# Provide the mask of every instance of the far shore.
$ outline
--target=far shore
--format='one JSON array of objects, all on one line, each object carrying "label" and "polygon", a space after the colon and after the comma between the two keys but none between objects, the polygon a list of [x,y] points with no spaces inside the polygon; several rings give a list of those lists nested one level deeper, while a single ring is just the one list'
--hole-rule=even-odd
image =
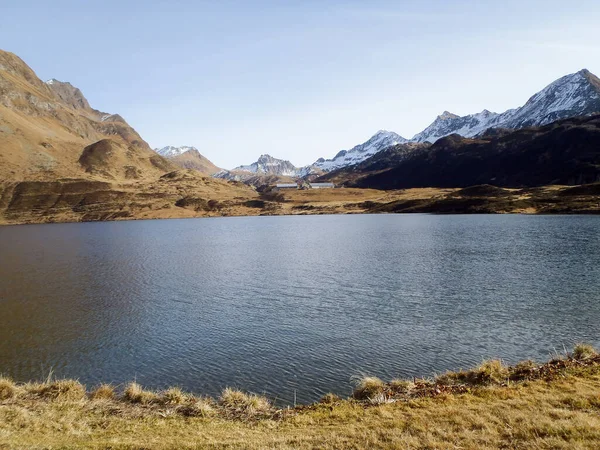
[{"label": "far shore", "polygon": [[285,189],[278,192],[259,192],[240,186],[219,190],[221,184],[206,178],[182,177],[173,184],[167,181],[112,185],[81,180],[72,180],[64,183],[34,182],[0,184],[0,225],[156,219],[171,219],[211,217],[347,214],[406,213],[459,214],[600,214],[600,184],[577,186],[548,186],[536,188],[510,189],[486,185],[463,188],[417,188],[391,191],[351,188],[316,189],[308,190]]}]

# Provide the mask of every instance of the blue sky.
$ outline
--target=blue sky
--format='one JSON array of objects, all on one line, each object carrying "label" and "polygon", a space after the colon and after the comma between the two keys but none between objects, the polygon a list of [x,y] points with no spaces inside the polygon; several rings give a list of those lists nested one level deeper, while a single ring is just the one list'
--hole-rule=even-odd
[{"label": "blue sky", "polygon": [[43,79],[56,78],[79,86],[94,108],[122,115],[153,147],[193,145],[219,166],[227,168],[252,162],[263,152],[289,160],[299,166],[314,162],[319,157],[333,157],[337,152],[363,142],[380,129],[389,129],[409,138],[430,124],[445,109],[457,114],[477,113],[485,108],[499,112],[523,104],[529,96],[562,75],[587,68],[600,76],[600,46],[597,32],[600,22],[600,2],[596,0],[571,2],[548,0],[529,0],[313,1],[112,1],[55,1],[0,0],[0,48],[19,54]]}]

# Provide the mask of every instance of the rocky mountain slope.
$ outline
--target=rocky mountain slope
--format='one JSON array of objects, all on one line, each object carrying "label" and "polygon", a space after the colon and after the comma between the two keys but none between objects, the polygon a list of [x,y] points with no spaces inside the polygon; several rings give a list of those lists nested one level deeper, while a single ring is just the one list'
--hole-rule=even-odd
[{"label": "rocky mountain slope", "polygon": [[574,185],[600,182],[600,115],[561,120],[542,127],[526,128],[510,132],[487,133],[475,139],[467,138],[454,134],[440,139],[429,147],[425,146],[408,153],[385,169],[371,167],[367,164],[361,174],[348,169],[336,176],[346,179],[349,186],[380,189],[399,189],[421,187],[465,187],[483,184],[515,188],[550,185]]},{"label": "rocky mountain slope", "polygon": [[174,164],[184,169],[192,169],[206,175],[214,175],[222,170],[201,154],[197,148],[188,146],[176,147],[169,146],[159,149],[154,149],[157,153],[171,161]]},{"label": "rocky mountain slope", "polygon": [[312,165],[327,172],[340,168],[357,164],[363,161],[384,149],[395,145],[408,142],[408,140],[393,132],[384,130],[380,130],[367,141],[348,150],[343,150],[337,153],[335,157],[331,159],[327,159],[321,158]]},{"label": "rocky mountain slope", "polygon": [[275,158],[269,155],[261,155],[257,161],[249,165],[237,167],[231,171],[220,172],[217,176],[223,178],[241,180],[249,177],[243,173],[274,175],[294,178],[316,176],[344,167],[355,165],[369,158],[384,149],[399,144],[409,141],[395,133],[384,130],[380,130],[367,141],[348,150],[342,150],[332,159],[321,158],[311,165],[298,168],[288,161]]},{"label": "rocky mountain slope", "polygon": [[233,171],[249,172],[256,174],[263,174],[285,176],[290,176],[292,177],[297,175],[298,170],[290,161],[275,158],[267,154],[264,154],[259,157],[257,161],[249,165],[245,165],[234,168]]},{"label": "rocky mountain slope", "polygon": [[239,166],[229,171],[224,169],[212,176],[219,178],[234,181],[240,181],[257,188],[278,183],[290,183],[299,178],[306,178],[311,179],[323,174],[324,171],[314,166],[296,167],[290,162],[286,160],[281,160],[265,154],[260,156],[257,161],[249,165]]},{"label": "rocky mountain slope", "polygon": [[52,80],[44,83],[17,55],[0,50],[0,223],[28,223],[174,217],[194,217],[210,215],[235,215],[256,214],[256,207],[245,205],[259,195],[248,186],[204,176],[196,171],[179,170],[175,164],[153,151],[134,129],[120,115],[106,113],[93,109],[81,91],[69,83]]},{"label": "rocky mountain slope", "polygon": [[461,117],[447,112],[437,117],[435,121],[423,131],[414,136],[412,140],[416,142],[423,142],[428,141],[432,143],[445,136],[452,134],[458,134],[465,137],[474,137],[490,128],[498,128],[517,129],[533,126],[542,126],[561,119],[578,116],[584,116],[600,111],[600,79],[585,69],[576,73],[565,76],[552,83],[529,99],[524,106],[498,114],[485,110],[480,113]]},{"label": "rocky mountain slope", "polygon": [[415,152],[421,151],[425,151],[430,147],[430,143],[416,143],[408,142],[403,144],[399,144],[383,149],[371,157],[355,165],[340,168],[329,172],[316,179],[321,182],[332,182],[339,186],[349,185],[368,174],[372,174],[387,170],[391,167],[395,166]]},{"label": "rocky mountain slope", "polygon": [[[154,152],[133,128],[119,115],[101,112],[91,108],[81,91],[70,84],[52,80],[45,83],[16,55],[0,50],[0,178],[4,180],[55,180],[63,177],[119,180],[123,179],[156,178],[176,167]],[[112,141],[84,151],[88,146],[105,140]]]},{"label": "rocky mountain slope", "polygon": [[[562,77],[531,97],[524,106],[498,114],[487,110],[462,117],[447,111],[438,116],[432,124],[412,138],[410,142],[422,143],[427,142],[433,143],[445,136],[456,134],[466,137],[475,137],[491,128],[518,129],[533,126],[542,126],[561,119],[588,115],[600,111],[600,79],[585,69],[576,73]],[[343,150],[330,160],[320,159],[312,165],[328,172],[360,163],[386,148],[409,141],[395,133],[381,130],[366,142],[347,151]]]},{"label": "rocky mountain slope", "polygon": [[255,215],[260,212],[251,202],[257,199],[258,195],[254,190],[242,183],[235,183],[204,176],[193,170],[181,170],[167,173],[155,179],[131,180],[121,183],[83,179],[64,179],[53,181],[26,181],[0,182],[0,224],[94,221],[107,220],[196,217],[214,216]]},{"label": "rocky mountain slope", "polygon": [[240,172],[276,174],[293,177],[303,177],[321,172],[333,172],[342,168],[357,165],[383,150],[399,144],[435,142],[443,137],[456,134],[466,137],[476,137],[490,129],[498,129],[514,130],[534,126],[542,126],[561,119],[589,115],[600,111],[600,79],[585,69],[575,73],[562,77],[531,97],[524,106],[500,114],[486,110],[462,117],[447,111],[438,116],[432,124],[409,140],[393,132],[380,130],[367,141],[348,150],[342,150],[332,159],[321,158],[311,165],[296,169],[291,163],[273,158],[264,154],[259,161],[248,166],[241,166],[234,169],[235,175],[221,173],[225,177],[239,179],[244,177]]}]

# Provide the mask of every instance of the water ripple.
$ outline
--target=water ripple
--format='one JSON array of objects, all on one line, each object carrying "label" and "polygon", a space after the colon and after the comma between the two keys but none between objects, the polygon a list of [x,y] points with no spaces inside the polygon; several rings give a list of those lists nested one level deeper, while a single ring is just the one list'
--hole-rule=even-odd
[{"label": "water ripple", "polygon": [[268,394],[282,403],[291,403],[295,392],[299,401],[313,401],[326,392],[350,393],[352,375],[369,374],[385,378],[426,376],[475,364],[488,357],[501,357],[510,362],[526,358],[546,359],[551,351],[581,340],[600,344],[596,323],[600,317],[600,217],[569,217],[384,215],[380,216],[320,216],[211,219],[0,227],[0,371],[23,381],[42,376],[52,367],[59,376],[73,376],[87,383],[139,381],[156,389],[176,384],[194,392],[216,394],[227,385]]}]

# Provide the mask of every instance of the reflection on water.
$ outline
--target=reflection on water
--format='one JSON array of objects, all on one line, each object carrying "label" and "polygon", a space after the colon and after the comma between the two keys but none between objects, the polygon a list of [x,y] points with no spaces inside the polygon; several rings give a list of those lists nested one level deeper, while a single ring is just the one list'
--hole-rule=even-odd
[{"label": "reflection on water", "polygon": [[262,217],[21,226],[0,228],[0,372],[21,380],[42,377],[51,367],[58,376],[74,377],[91,384],[102,381],[121,383],[134,379],[154,389],[177,384],[191,391],[215,394],[226,386],[237,386],[290,402],[296,389],[300,401],[313,401],[325,392],[350,393],[350,376],[370,373],[385,378],[418,376],[473,365],[488,357],[500,357],[510,362],[526,358],[546,359],[551,351],[581,341],[600,344],[600,217],[366,215],[340,216]]}]

